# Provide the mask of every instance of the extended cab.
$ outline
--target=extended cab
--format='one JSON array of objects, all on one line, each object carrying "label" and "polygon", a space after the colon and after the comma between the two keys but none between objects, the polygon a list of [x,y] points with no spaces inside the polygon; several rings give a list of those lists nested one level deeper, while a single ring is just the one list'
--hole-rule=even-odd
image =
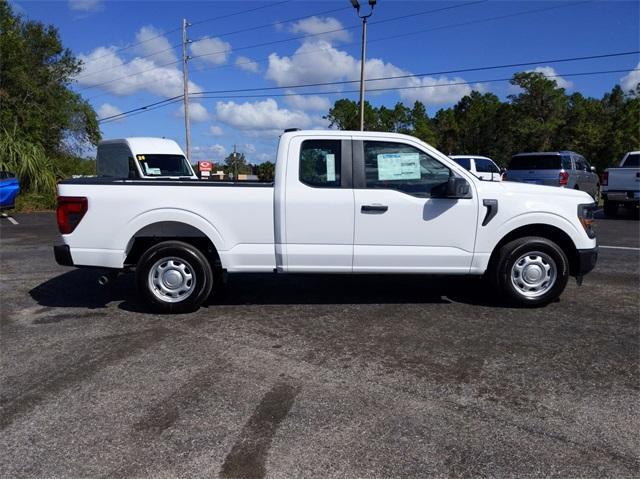
[{"label": "extended cab", "polygon": [[616,168],[609,168],[604,171],[602,181],[602,194],[604,201],[604,212],[606,216],[616,216],[619,205],[637,207],[640,203],[640,151],[627,152]]},{"label": "extended cab", "polygon": [[522,305],[543,305],[560,296],[571,274],[580,279],[594,267],[597,257],[596,237],[591,226],[595,204],[585,192],[516,183],[482,181],[442,153],[414,137],[390,133],[335,131],[293,131],[282,134],[277,153],[275,183],[245,183],[115,178],[84,178],[60,182],[58,221],[64,244],[53,247],[59,264],[120,269],[135,266],[138,289],[153,310],[179,312],[195,309],[213,292],[224,272],[303,273],[419,273],[487,276],[507,298]]}]

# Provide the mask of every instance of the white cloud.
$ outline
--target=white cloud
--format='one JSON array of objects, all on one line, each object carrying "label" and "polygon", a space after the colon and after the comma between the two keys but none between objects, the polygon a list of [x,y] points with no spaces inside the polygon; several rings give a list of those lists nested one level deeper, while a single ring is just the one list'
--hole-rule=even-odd
[{"label": "white cloud", "polygon": [[[280,86],[291,84],[317,83],[359,79],[360,61],[344,51],[338,50],[325,41],[305,42],[291,57],[281,57],[275,53],[270,55],[268,68],[265,76]],[[445,85],[449,83],[464,83],[464,79],[457,77],[453,78],[441,77],[408,77],[396,79],[371,81],[366,84],[370,94],[376,94],[375,89],[397,88],[402,99],[414,101],[418,100],[431,104],[443,104],[454,103],[471,92],[472,88],[486,88],[482,85],[471,86],[467,84]],[[411,72],[377,58],[372,58],[365,63],[365,78],[379,78],[410,75]],[[358,88],[358,81],[347,85],[348,89]],[[418,87],[403,90],[402,87]]]},{"label": "white cloud", "polygon": [[224,133],[221,127],[213,125],[214,126],[210,126],[209,131],[209,133],[213,136],[222,136]]},{"label": "white cloud", "polygon": [[635,68],[635,71],[630,72],[626,75],[620,79],[620,85],[624,92],[626,93],[630,91],[635,91],[637,87],[638,83],[640,83],[640,61]]},{"label": "white cloud", "polygon": [[153,59],[156,63],[165,64],[178,61],[177,57],[170,43],[166,37],[161,35],[157,29],[149,25],[141,28],[136,35],[136,42],[141,43],[135,47],[135,51],[143,56],[147,56]]},{"label": "white cloud", "polygon": [[103,8],[102,0],[68,0],[68,5],[70,9],[74,11],[87,12],[98,11]]},{"label": "white cloud", "polygon": [[225,64],[231,51],[231,44],[217,38],[211,38],[206,36],[190,44],[191,53],[198,60],[215,65]]},{"label": "white cloud", "polygon": [[256,152],[257,151],[255,145],[250,143],[248,143],[243,145],[243,151],[248,154],[252,154]]},{"label": "white cloud", "polygon": [[194,146],[192,149],[192,158],[200,160],[210,160],[219,161],[223,160],[226,156],[226,148],[218,143],[213,145],[205,146]]},{"label": "white cloud", "polygon": [[216,116],[218,120],[251,134],[258,135],[272,135],[282,131],[287,128],[297,127],[301,128],[308,127],[311,123],[310,117],[303,112],[279,108],[277,102],[271,98],[261,101],[240,103],[230,102],[218,102],[216,106]]},{"label": "white cloud", "polygon": [[[327,112],[331,106],[331,102],[328,98],[315,95],[292,95],[285,98],[286,103],[294,109],[305,111],[323,111]],[[292,93],[288,89],[287,93]]]},{"label": "white cloud", "polygon": [[[189,102],[189,117],[191,121],[196,123],[203,122],[207,121],[210,117],[208,112],[206,108],[202,104],[198,103]],[[184,118],[184,105],[181,105],[176,112],[176,116]]]},{"label": "white cloud", "polygon": [[337,50],[326,41],[304,42],[291,57],[285,56],[281,57],[276,53],[272,53],[269,57],[269,65],[265,77],[272,80],[280,86],[290,84],[328,82],[347,78],[352,79],[360,63],[346,52]]},{"label": "white cloud", "polygon": [[[109,103],[105,103],[100,106],[97,112],[98,118],[101,119],[121,114],[122,110],[113,105]],[[116,121],[121,121],[120,119]]]},{"label": "white cloud", "polygon": [[255,61],[254,61],[247,57],[241,56],[236,59],[235,65],[241,69],[249,72],[256,73],[259,71],[259,64]]},{"label": "white cloud", "polygon": [[343,26],[341,22],[335,18],[331,17],[320,17],[315,16],[298,21],[293,24],[289,30],[293,33],[303,33],[309,35],[317,35],[316,38],[328,41],[350,41],[351,37],[348,31],[342,30]]},{"label": "white cloud", "polygon": [[[84,64],[83,69],[76,78],[80,86],[87,87],[95,87],[119,96],[128,95],[145,90],[160,96],[169,97],[177,96],[183,94],[183,82],[182,73],[176,65],[159,67],[152,58],[135,58],[128,62],[116,54],[116,47],[98,47],[88,55],[80,54],[79,58]],[[201,92],[202,88],[190,81],[188,90],[192,93]]]},{"label": "white cloud", "polygon": [[565,79],[557,75],[557,73],[553,67],[547,66],[542,67],[537,67],[532,70],[527,70],[530,72],[535,72],[540,73],[549,78],[548,79],[556,82],[557,86],[560,88],[569,89],[573,87],[573,82]]}]

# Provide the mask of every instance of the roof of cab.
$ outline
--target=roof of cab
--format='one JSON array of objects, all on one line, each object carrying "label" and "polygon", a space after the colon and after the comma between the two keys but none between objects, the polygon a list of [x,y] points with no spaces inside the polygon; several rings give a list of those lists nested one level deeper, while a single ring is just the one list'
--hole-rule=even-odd
[{"label": "roof of cab", "polygon": [[117,144],[127,144],[134,155],[141,154],[175,154],[185,156],[179,145],[173,140],[164,138],[152,137],[130,137],[128,138],[114,139],[101,141],[98,145]]}]

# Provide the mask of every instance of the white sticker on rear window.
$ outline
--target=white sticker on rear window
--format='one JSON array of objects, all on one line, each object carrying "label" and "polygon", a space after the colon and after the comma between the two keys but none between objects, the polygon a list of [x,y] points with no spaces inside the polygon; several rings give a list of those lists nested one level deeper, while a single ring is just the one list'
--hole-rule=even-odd
[{"label": "white sticker on rear window", "polygon": [[378,180],[412,180],[421,178],[419,153],[397,153],[393,154],[381,154],[377,155],[378,171]]},{"label": "white sticker on rear window", "polygon": [[327,182],[331,182],[336,180],[335,169],[335,155],[333,154],[327,154],[326,157],[326,174]]}]

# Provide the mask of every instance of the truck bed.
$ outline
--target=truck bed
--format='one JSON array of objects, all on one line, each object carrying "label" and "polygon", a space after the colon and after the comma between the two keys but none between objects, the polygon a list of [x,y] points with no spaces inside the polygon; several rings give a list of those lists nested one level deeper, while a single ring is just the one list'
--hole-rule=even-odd
[{"label": "truck bed", "polygon": [[65,235],[75,265],[121,268],[132,245],[132,237],[188,236],[204,236],[210,239],[229,271],[272,271],[275,267],[274,232],[274,195],[272,183],[202,181],[198,180],[127,180],[112,178],[87,177],[62,181],[59,185],[59,195],[87,197],[88,209],[82,220],[71,234]]}]

